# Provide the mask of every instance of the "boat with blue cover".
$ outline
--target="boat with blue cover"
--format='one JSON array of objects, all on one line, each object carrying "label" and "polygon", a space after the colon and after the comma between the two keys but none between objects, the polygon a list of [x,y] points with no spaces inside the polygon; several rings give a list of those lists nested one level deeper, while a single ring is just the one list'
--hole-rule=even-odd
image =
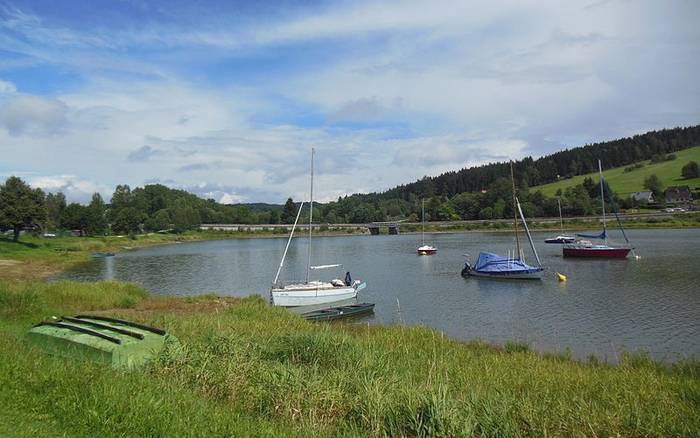
[{"label": "boat with blue cover", "polygon": [[[516,245],[516,249],[514,253],[507,256],[503,256],[489,252],[482,251],[473,265],[467,260],[461,274],[466,277],[471,276],[498,279],[541,279],[544,271],[542,266],[531,236],[520,204],[516,195],[513,172],[513,166],[511,161],[511,175],[513,196],[514,228]],[[518,234],[518,215],[519,215],[526,232],[530,245],[537,262],[537,266],[532,266],[526,263],[520,245]]]},{"label": "boat with blue cover", "polygon": [[490,252],[480,252],[476,262],[472,267],[467,261],[461,275],[507,279],[541,279],[544,269],[540,266],[530,266],[525,261],[518,258],[501,256]]}]

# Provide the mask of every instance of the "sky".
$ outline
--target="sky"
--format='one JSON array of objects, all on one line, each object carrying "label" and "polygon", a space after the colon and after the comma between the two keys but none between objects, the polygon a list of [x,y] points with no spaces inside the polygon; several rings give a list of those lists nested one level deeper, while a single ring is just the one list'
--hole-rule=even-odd
[{"label": "sky", "polygon": [[623,137],[655,129],[700,124],[700,2],[695,0],[475,1],[238,1],[44,0],[0,2],[0,180],[12,174],[48,191],[63,191],[70,201],[85,202],[96,191],[109,200],[116,184],[142,185],[158,182],[225,203],[252,202],[283,203],[287,198],[308,199],[310,148],[316,148],[315,200],[328,201],[351,193],[380,191],[424,177],[492,161],[541,156],[568,147]]}]

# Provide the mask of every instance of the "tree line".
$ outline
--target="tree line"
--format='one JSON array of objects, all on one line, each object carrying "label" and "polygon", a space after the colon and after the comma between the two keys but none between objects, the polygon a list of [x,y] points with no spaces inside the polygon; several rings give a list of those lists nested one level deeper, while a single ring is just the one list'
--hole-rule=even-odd
[{"label": "tree line", "polygon": [[[355,223],[403,218],[420,220],[420,199],[426,199],[426,220],[472,219],[508,217],[508,195],[504,197],[499,188],[510,179],[510,163],[498,162],[444,173],[435,177],[425,177],[415,182],[398,186],[382,193],[357,194],[340,198],[336,201],[322,206],[319,219],[328,222],[344,222]],[[557,215],[556,199],[547,199],[540,194],[529,194],[529,188],[566,178],[598,171],[598,158],[602,160],[607,168],[626,166],[644,160],[662,161],[675,158],[674,152],[700,145],[700,125],[653,131],[627,138],[592,144],[561,151],[536,159],[529,157],[514,162],[516,184],[531,208],[531,213],[544,216]],[[565,212],[573,215],[592,214],[581,188],[573,188],[559,194],[566,203]],[[692,175],[695,168],[689,163],[684,175]],[[630,200],[619,200],[622,206],[631,206]]]},{"label": "tree line", "polygon": [[132,189],[127,185],[118,185],[107,204],[99,193],[95,193],[88,204],[67,203],[65,195],[61,192],[45,194],[40,188],[33,188],[18,177],[11,176],[0,187],[0,230],[12,229],[13,239],[17,240],[22,230],[29,229],[46,231],[63,230],[75,231],[82,235],[131,234],[146,232],[166,231],[181,232],[199,227],[200,223],[277,223],[280,219],[280,209],[273,208],[254,212],[248,206],[220,204],[211,199],[203,199],[191,193],[157,184]]},{"label": "tree line", "polygon": [[[128,234],[161,231],[181,232],[196,228],[202,223],[274,224],[294,222],[300,205],[289,198],[282,207],[268,204],[224,205],[210,199],[204,199],[188,192],[156,184],[131,189],[128,185],[118,185],[108,204],[96,192],[88,204],[68,203],[63,193],[45,193],[40,189],[31,187],[19,178],[10,176],[0,188],[0,229],[11,229],[16,240],[22,229],[29,228],[44,230],[74,230],[83,235]],[[346,196],[325,204],[314,203],[314,221],[322,223],[360,223],[403,219],[421,221],[421,201],[426,200],[426,220],[437,221],[509,218],[513,215],[511,197],[510,164],[504,162],[463,169],[399,186],[384,192]],[[530,187],[597,170],[597,159],[602,157],[607,167],[618,167],[649,159],[655,162],[674,159],[673,152],[700,144],[700,126],[661,130],[623,139],[589,145],[559,152],[534,160],[530,156],[514,163],[517,190],[525,216],[558,216],[557,197],[561,202],[563,214],[569,216],[596,214],[599,204],[597,183],[588,177],[579,185],[557,192],[556,197],[548,197]],[[606,190],[607,200],[622,208],[634,206],[634,200],[618,198],[612,191]],[[697,162],[688,162],[681,172],[684,178],[696,178],[699,173]],[[645,186],[659,196],[663,189],[655,176],[645,181]],[[308,221],[308,210],[300,214],[300,222]],[[635,163],[624,171],[633,171],[641,166]]]}]

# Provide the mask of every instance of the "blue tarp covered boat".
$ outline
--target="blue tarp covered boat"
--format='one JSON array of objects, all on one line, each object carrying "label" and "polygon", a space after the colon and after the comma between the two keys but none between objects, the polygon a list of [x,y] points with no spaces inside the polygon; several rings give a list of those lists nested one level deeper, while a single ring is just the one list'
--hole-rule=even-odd
[{"label": "blue tarp covered boat", "polygon": [[462,271],[463,275],[467,275],[496,278],[509,279],[540,279],[544,270],[541,266],[531,266],[521,259],[517,259],[502,256],[488,252],[480,252],[476,262],[472,267],[468,262]]},{"label": "blue tarp covered boat", "polygon": [[[520,203],[516,196],[512,161],[511,164],[511,177],[513,193],[514,229],[516,248],[512,256],[505,257],[489,252],[480,252],[475,264],[473,265],[467,260],[461,274],[464,276],[473,276],[500,279],[541,279],[544,270],[542,266],[527,225]],[[536,266],[531,266],[526,263],[520,248],[517,223],[518,215],[519,215],[526,233],[529,243],[538,265]]]}]

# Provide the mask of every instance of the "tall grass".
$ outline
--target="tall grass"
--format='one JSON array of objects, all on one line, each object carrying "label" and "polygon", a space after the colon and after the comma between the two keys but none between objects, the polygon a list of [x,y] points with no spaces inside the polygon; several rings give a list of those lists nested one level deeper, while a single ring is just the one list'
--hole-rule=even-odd
[{"label": "tall grass", "polygon": [[[13,359],[0,361],[0,434],[139,436],[237,435],[474,436],[586,435],[595,436],[696,436],[700,428],[700,365],[692,361],[671,366],[659,364],[643,356],[624,357],[618,366],[542,356],[517,343],[498,348],[481,343],[458,343],[436,331],[419,327],[312,324],[282,309],[268,307],[261,297],[225,302],[215,296],[186,300],[145,298],[139,287],[117,283],[81,284],[70,283],[11,285],[0,283],[0,303],[14,310],[3,309],[0,319],[0,356]],[[42,354],[23,342],[21,334],[29,325],[29,319],[45,315],[111,308],[107,313],[163,327],[181,339],[185,353],[176,357],[161,357],[145,368],[127,373],[88,363],[76,363]],[[31,299],[20,298],[21,293],[30,294]]]}]

